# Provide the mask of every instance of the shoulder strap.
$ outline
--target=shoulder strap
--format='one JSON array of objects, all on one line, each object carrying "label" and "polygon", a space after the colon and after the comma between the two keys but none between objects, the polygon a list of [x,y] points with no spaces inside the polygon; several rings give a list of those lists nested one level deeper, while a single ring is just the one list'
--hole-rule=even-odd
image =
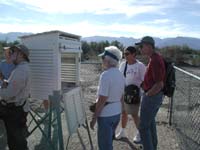
[{"label": "shoulder strap", "polygon": [[127,67],[128,62],[126,60],[124,71],[124,77],[126,77],[126,73]]}]

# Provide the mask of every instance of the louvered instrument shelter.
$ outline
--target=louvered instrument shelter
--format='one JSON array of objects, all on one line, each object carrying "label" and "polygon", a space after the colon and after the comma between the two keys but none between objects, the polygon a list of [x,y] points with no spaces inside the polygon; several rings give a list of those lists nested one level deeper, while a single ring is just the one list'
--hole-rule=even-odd
[{"label": "louvered instrument shelter", "polygon": [[80,63],[81,47],[80,36],[60,31],[51,31],[35,34],[20,37],[22,43],[28,47],[30,51],[30,57],[31,79],[31,97],[37,99],[48,99],[48,96],[51,95],[54,90],[62,90],[72,85],[79,85],[79,73]]}]

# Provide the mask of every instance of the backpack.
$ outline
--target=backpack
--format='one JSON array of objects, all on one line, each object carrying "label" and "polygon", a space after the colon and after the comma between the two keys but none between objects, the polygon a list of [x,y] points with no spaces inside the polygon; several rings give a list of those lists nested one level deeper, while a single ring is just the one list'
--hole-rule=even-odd
[{"label": "backpack", "polygon": [[[139,87],[133,84],[132,84],[130,85],[129,85],[125,87],[124,98],[124,102],[127,104],[139,104],[140,102],[140,91]],[[127,60],[125,65],[124,72],[124,77],[126,77],[127,63],[128,65]]]},{"label": "backpack", "polygon": [[168,97],[172,97],[173,96],[176,84],[175,85],[176,81],[175,74],[175,69],[172,62],[169,61],[165,59],[164,60],[166,72],[164,85],[163,90],[164,95]]}]

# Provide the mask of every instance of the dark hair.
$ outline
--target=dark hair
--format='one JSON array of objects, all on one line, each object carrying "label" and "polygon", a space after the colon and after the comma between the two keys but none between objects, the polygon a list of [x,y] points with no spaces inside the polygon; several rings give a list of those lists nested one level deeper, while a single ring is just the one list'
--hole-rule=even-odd
[{"label": "dark hair", "polygon": [[135,47],[133,46],[129,46],[126,48],[124,49],[128,51],[132,54],[135,53],[136,55],[136,51],[137,51]]}]

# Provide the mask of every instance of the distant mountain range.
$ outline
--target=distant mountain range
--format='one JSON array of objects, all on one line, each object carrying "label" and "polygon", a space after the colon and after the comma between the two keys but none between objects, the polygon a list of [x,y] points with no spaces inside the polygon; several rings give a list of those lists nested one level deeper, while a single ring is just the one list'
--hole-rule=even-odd
[{"label": "distant mountain range", "polygon": [[[156,45],[156,46],[161,48],[162,47],[176,45],[183,46],[181,45],[186,45],[191,48],[196,50],[200,50],[200,38],[182,37],[169,38],[159,39],[161,38],[154,37]],[[128,46],[132,45],[137,42],[141,40],[139,39],[138,39],[130,37],[114,37],[96,36],[92,36],[90,37],[83,37],[82,39],[83,41],[92,42],[92,41],[95,42],[106,41],[111,42],[116,40],[123,44],[124,46]],[[9,42],[12,42],[20,39],[18,39],[19,36],[28,35],[32,33],[13,32],[9,32],[11,33],[0,33],[0,41],[5,40]]]},{"label": "distant mountain range", "polygon": [[[200,38],[183,37],[167,38],[162,39],[155,37],[154,38],[155,42],[157,47],[161,48],[162,47],[176,45],[183,46],[181,45],[186,45],[191,48],[196,50],[200,50]],[[115,40],[119,41],[121,43],[125,46],[135,45],[133,44],[140,41],[140,39],[138,39],[130,37],[109,37],[97,36],[93,36],[91,37],[83,37],[82,40],[89,42],[95,41],[94,42],[106,41],[111,42]]]},{"label": "distant mountain range", "polygon": [[18,37],[25,35],[28,35],[33,33],[29,33],[25,32],[27,33],[19,32],[10,32],[8,33],[0,33],[0,41],[3,41],[12,42],[20,39]]}]

